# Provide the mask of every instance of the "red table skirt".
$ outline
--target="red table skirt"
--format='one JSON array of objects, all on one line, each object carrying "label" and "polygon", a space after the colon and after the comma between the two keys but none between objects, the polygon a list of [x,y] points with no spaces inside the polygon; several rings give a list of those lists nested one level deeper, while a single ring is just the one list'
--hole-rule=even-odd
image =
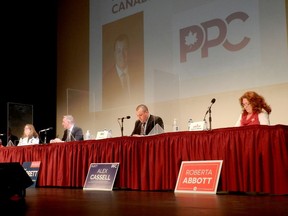
[{"label": "red table skirt", "polygon": [[120,162],[119,168],[114,187],[138,190],[174,190],[182,161],[205,160],[223,160],[222,168],[219,182],[218,191],[254,192],[274,194],[288,194],[288,125],[262,126],[255,126],[239,127],[216,129],[209,131],[191,131],[166,133],[158,135],[145,137],[120,137],[101,140],[78,141],[74,142],[35,145],[31,146],[5,147],[0,148],[0,162],[16,162],[41,161],[41,166],[37,186],[83,187],[91,163],[105,163]]}]

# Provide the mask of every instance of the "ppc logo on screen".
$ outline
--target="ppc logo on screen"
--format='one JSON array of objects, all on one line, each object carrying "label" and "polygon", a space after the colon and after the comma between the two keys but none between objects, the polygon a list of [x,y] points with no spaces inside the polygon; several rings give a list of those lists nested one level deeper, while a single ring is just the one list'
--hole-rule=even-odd
[{"label": "ppc logo on screen", "polygon": [[238,51],[244,48],[249,43],[250,39],[249,37],[245,36],[238,42],[231,42],[234,40],[229,40],[229,36],[228,31],[230,26],[233,25],[233,21],[245,23],[249,18],[247,14],[243,12],[234,12],[226,17],[224,20],[219,18],[212,19],[201,23],[198,25],[194,25],[190,26],[180,29],[180,62],[182,63],[187,61],[187,54],[193,52],[200,51],[201,58],[205,58],[209,56],[209,49],[219,46],[223,46],[227,51],[233,52]]}]

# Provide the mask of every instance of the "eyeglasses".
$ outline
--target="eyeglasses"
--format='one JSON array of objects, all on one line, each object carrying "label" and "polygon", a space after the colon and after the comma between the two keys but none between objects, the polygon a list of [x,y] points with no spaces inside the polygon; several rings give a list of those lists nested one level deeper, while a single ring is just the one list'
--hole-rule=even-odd
[{"label": "eyeglasses", "polygon": [[245,104],[242,104],[243,107],[249,106],[251,104],[249,103]]}]

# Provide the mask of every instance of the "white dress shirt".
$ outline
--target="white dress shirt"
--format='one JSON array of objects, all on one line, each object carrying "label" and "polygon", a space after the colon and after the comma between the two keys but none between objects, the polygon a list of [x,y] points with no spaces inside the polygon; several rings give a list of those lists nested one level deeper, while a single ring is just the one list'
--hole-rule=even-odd
[{"label": "white dress shirt", "polygon": [[29,145],[39,144],[39,138],[37,137],[33,137],[28,140],[28,137],[24,137],[24,138],[21,137],[19,141],[18,146],[22,146]]}]

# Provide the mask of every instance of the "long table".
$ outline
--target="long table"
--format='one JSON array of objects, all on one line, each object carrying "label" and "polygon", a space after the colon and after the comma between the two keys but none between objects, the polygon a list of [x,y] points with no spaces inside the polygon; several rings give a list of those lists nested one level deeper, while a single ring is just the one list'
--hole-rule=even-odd
[{"label": "long table", "polygon": [[127,136],[96,140],[79,141],[63,143],[44,144],[27,146],[7,147],[0,148],[0,162],[16,162],[41,161],[41,166],[38,178],[38,187],[52,186],[59,187],[83,187],[91,163],[106,163],[119,162],[120,164],[114,187],[136,190],[174,190],[182,161],[205,160],[223,160],[222,168],[219,182],[218,191],[255,192],[273,194],[288,194],[288,125],[259,126],[236,127],[216,129],[209,131],[192,131],[170,132],[152,136],[140,137],[131,137]]}]

